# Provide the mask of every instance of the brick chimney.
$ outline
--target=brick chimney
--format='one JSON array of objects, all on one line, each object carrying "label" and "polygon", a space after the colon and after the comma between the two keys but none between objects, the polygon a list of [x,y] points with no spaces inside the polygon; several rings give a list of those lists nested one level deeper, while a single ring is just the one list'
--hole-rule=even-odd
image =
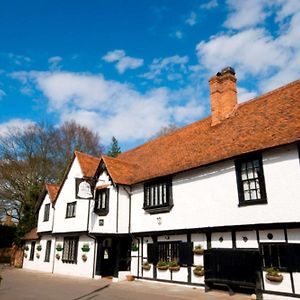
[{"label": "brick chimney", "polygon": [[237,104],[236,78],[234,69],[231,67],[226,67],[220,72],[219,72],[209,80],[210,91],[211,109],[212,121],[211,125],[213,126],[219,124],[231,114]]}]

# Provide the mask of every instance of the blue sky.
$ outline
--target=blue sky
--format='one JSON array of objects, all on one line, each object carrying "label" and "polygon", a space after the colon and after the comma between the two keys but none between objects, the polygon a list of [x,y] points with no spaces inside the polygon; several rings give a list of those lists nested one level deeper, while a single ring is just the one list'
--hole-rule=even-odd
[{"label": "blue sky", "polygon": [[235,68],[238,80],[238,97],[241,102],[300,78],[300,1],[296,0],[230,0],[226,1],[216,0],[199,1],[185,0],[153,0],[149,1],[129,0],[100,1],[66,0],[2,0],[0,7],[0,135],[5,135],[9,127],[23,127],[33,123],[44,122],[56,125],[72,119],[100,134],[103,145],[108,145],[114,135],[124,151],[146,141],[162,127],[172,123],[183,126],[209,115],[208,79],[223,68],[229,65]]}]

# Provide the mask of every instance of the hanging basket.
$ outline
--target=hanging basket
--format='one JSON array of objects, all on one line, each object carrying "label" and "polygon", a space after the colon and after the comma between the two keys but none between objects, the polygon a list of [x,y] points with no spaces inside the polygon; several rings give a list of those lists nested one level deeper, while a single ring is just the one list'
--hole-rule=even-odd
[{"label": "hanging basket", "polygon": [[143,270],[147,270],[147,271],[151,269],[151,265],[149,264],[146,264],[142,265]]},{"label": "hanging basket", "polygon": [[194,275],[199,277],[204,276],[204,272],[205,272],[203,267],[201,266],[196,266],[194,270],[193,271]]},{"label": "hanging basket", "polygon": [[193,248],[193,253],[196,255],[203,255],[204,253],[204,249],[202,248],[195,248],[194,250]]},{"label": "hanging basket", "polygon": [[266,274],[266,279],[268,279],[270,281],[275,282],[279,282],[279,283],[283,281],[283,275],[279,274],[275,276],[273,275]]},{"label": "hanging basket", "polygon": [[168,265],[165,265],[161,266],[157,266],[157,269],[165,271],[166,270],[168,270],[169,266]]},{"label": "hanging basket", "polygon": [[179,271],[180,270],[180,266],[179,265],[177,266],[169,266],[169,270],[172,271]]}]

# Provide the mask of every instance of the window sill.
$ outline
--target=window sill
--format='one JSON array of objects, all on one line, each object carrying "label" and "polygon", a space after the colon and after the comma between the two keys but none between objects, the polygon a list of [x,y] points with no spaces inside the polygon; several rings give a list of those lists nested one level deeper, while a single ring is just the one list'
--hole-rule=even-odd
[{"label": "window sill", "polygon": [[143,209],[147,212],[151,214],[163,213],[168,212],[172,209],[173,205],[167,205],[169,206],[165,206],[151,207],[143,207]]},{"label": "window sill", "polygon": [[240,207],[247,206],[256,205],[267,204],[267,199],[262,199],[260,200],[247,200],[246,202],[246,200],[239,203],[238,206]]},{"label": "window sill", "polygon": [[65,218],[68,219],[77,217],[75,216],[66,216]]}]

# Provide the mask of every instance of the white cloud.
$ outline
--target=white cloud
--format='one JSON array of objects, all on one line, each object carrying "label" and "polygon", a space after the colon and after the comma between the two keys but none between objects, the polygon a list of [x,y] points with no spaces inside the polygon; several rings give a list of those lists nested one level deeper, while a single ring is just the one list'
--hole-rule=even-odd
[{"label": "white cloud", "polygon": [[176,30],[174,34],[172,35],[174,36],[178,39],[182,39],[183,38],[183,34],[181,30]]},{"label": "white cloud", "polygon": [[23,65],[27,65],[31,62],[31,58],[27,56],[14,54],[15,53],[8,53],[8,57],[10,61],[14,64],[19,66]]},{"label": "white cloud", "polygon": [[116,68],[120,74],[122,74],[128,69],[135,69],[140,67],[143,65],[144,61],[143,59],[130,57],[131,56],[126,56],[126,54],[124,50],[115,50],[109,52],[101,58],[105,61],[110,63],[112,62],[116,62]]},{"label": "white cloud", "polygon": [[5,90],[0,89],[0,100],[7,94],[3,91]]},{"label": "white cloud", "polygon": [[6,136],[10,131],[17,130],[23,130],[27,128],[27,127],[35,124],[34,122],[28,119],[20,119],[16,118],[0,124],[0,136]]},{"label": "white cloud", "polygon": [[250,91],[245,88],[241,87],[238,87],[237,90],[237,94],[238,100],[240,103],[255,98],[257,96],[257,92],[255,91]]},{"label": "white cloud", "polygon": [[218,1],[216,0],[212,0],[208,2],[201,5],[200,8],[203,9],[209,10],[214,8],[218,6]]},{"label": "white cloud", "polygon": [[185,23],[191,26],[193,26],[197,24],[197,14],[195,12],[191,12],[189,16],[186,20]]},{"label": "white cloud", "polygon": [[227,3],[231,12],[228,17],[224,24],[227,28],[240,29],[245,28],[250,26],[254,26],[264,21],[268,15],[267,4],[266,0],[253,0],[249,1],[241,0],[227,0]]},{"label": "white cloud", "polygon": [[[203,108],[200,102],[196,110],[194,99],[195,93],[190,92],[183,95],[180,91],[175,93],[166,88],[161,88],[151,89],[144,93],[139,92],[130,85],[107,80],[101,75],[94,75],[86,73],[56,72],[40,72],[32,71],[27,73],[27,81],[33,82],[36,86],[45,96],[48,100],[48,108],[58,113],[61,122],[73,119],[77,122],[90,128],[99,133],[105,143],[109,143],[111,136],[115,136],[121,141],[135,141],[141,139],[147,139],[157,132],[161,127],[170,124],[174,118],[179,121],[185,124],[190,119],[194,120],[199,118],[203,112]],[[179,62],[185,60],[177,58]],[[21,78],[25,75],[23,72]]]},{"label": "white cloud", "polygon": [[59,70],[61,66],[60,67],[61,60],[62,62],[62,57],[58,56],[52,56],[54,57],[50,57],[48,60],[50,70]]},{"label": "white cloud", "polygon": [[186,73],[187,69],[186,64],[187,64],[189,60],[188,56],[184,56],[174,55],[174,56],[163,58],[158,58],[154,59],[152,63],[149,67],[149,71],[140,76],[142,77],[151,80],[155,79],[155,80],[159,81],[161,76],[166,73],[167,78],[172,81],[173,80],[177,80],[182,78],[182,74]]}]

